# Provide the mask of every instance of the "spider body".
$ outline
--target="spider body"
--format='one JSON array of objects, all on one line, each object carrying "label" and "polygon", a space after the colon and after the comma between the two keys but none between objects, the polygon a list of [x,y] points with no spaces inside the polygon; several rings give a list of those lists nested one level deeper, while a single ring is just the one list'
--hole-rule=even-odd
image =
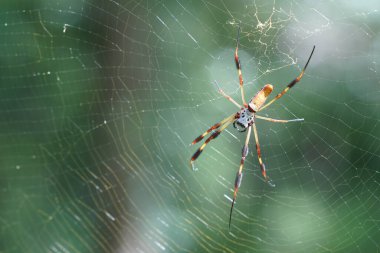
[{"label": "spider body", "polygon": [[240,132],[245,132],[247,128],[251,126],[255,121],[255,114],[265,102],[267,98],[273,90],[273,86],[269,84],[267,84],[253,97],[247,105],[246,104],[244,109],[243,107],[238,114],[238,118],[233,122],[233,126]]},{"label": "spider body", "polygon": [[306,69],[313,54],[315,47],[315,45],[304,67],[299,75],[294,79],[278,94],[270,101],[265,104],[266,100],[273,90],[273,86],[269,84],[266,85],[260,90],[256,94],[247,104],[244,97],[243,80],[240,61],[238,55],[238,51],[240,27],[239,27],[234,58],[238,74],[243,105],[241,105],[229,96],[225,94],[223,90],[219,89],[220,93],[241,110],[235,113],[210,127],[207,131],[197,137],[191,144],[195,144],[202,140],[206,135],[211,134],[201,146],[196,151],[191,158],[190,163],[194,171],[194,162],[200,155],[208,143],[219,136],[221,132],[231,124],[239,131],[243,132],[247,131],[246,137],[241,156],[240,165],[235,178],[232,204],[231,205],[229,221],[229,227],[230,229],[232,213],[238,190],[241,184],[243,175],[243,169],[244,163],[249,151],[248,145],[252,130],[253,130],[256,146],[257,155],[262,174],[266,182],[271,186],[275,186],[267,176],[266,167],[262,160],[261,152],[255,120],[260,119],[273,122],[282,123],[294,122],[299,121],[303,121],[303,119],[296,119],[286,120],[269,118],[257,115],[257,113],[264,109],[280,98],[291,89],[294,85],[300,81]]}]

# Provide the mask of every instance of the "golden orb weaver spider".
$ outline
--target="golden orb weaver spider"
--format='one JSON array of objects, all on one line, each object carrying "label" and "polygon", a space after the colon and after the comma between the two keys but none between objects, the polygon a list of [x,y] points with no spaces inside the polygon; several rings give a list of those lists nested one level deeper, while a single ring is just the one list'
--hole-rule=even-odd
[{"label": "golden orb weaver spider", "polygon": [[207,138],[205,142],[198,148],[191,158],[190,163],[194,171],[194,162],[199,156],[210,141],[218,137],[220,133],[232,123],[233,125],[238,131],[243,132],[248,129],[244,145],[242,151],[242,155],[239,168],[235,178],[233,198],[230,211],[229,220],[229,230],[230,228],[233,209],[237,195],[238,190],[241,184],[243,174],[242,172],[245,160],[248,154],[248,145],[251,134],[251,130],[253,129],[258,159],[263,177],[268,184],[273,187],[275,186],[267,175],[265,165],[262,160],[261,152],[255,120],[256,118],[268,121],[280,123],[286,123],[291,122],[302,121],[305,119],[297,119],[285,120],[269,118],[257,115],[256,113],[266,108],[281,97],[287,92],[297,83],[301,80],[312,56],[315,48],[314,46],[308,59],[304,67],[299,75],[287,85],[287,87],[283,90],[274,98],[272,100],[265,104],[267,98],[273,90],[273,86],[271,84],[267,84],[259,91],[255,95],[247,105],[244,94],[243,80],[240,61],[238,55],[240,27],[239,25],[236,43],[237,41],[234,57],[239,79],[241,95],[243,106],[242,106],[229,96],[221,89],[219,87],[219,93],[222,95],[235,105],[241,109],[237,112],[210,127],[208,130],[196,138],[190,145],[193,145],[199,142],[208,134],[212,132],[211,136]]}]

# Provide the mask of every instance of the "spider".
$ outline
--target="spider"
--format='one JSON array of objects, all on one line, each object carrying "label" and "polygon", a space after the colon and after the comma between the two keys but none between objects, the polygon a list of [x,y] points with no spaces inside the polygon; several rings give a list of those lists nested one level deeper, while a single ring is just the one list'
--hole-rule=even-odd
[{"label": "spider", "polygon": [[270,101],[265,104],[266,100],[273,90],[273,86],[271,84],[267,84],[260,90],[256,94],[247,104],[245,100],[243,84],[243,80],[240,61],[238,55],[239,42],[240,26],[239,26],[237,35],[235,52],[234,57],[239,79],[241,95],[243,106],[242,106],[229,96],[221,89],[219,87],[219,93],[239,108],[240,110],[212,126],[205,132],[196,138],[191,144],[191,146],[201,141],[204,137],[210,133],[212,133],[200,147],[196,151],[191,158],[190,163],[193,170],[195,170],[194,161],[199,157],[203,150],[210,141],[218,137],[222,131],[228,127],[232,123],[234,127],[240,132],[244,132],[247,131],[245,142],[242,150],[242,154],[239,168],[236,175],[234,186],[233,200],[232,201],[229,217],[229,228],[230,230],[232,214],[238,191],[242,181],[244,163],[249,151],[248,145],[252,130],[253,129],[254,136],[256,144],[256,148],[258,159],[263,177],[268,184],[273,187],[275,186],[268,176],[266,170],[265,164],[263,163],[255,120],[256,118],[272,122],[283,123],[302,121],[305,119],[294,119],[286,120],[269,118],[257,115],[257,112],[261,111],[283,96],[287,92],[297,83],[301,80],[312,56],[315,48],[314,46],[308,59],[304,67],[299,75],[287,85],[287,87],[283,90]]}]

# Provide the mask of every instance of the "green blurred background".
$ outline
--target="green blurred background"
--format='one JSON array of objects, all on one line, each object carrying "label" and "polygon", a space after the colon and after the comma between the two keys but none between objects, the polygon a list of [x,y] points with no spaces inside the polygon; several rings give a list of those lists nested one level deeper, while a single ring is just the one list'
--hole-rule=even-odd
[{"label": "green blurred background", "polygon": [[[53,0],[19,1],[0,2],[0,104],[0,194],[0,253],[31,252],[366,252],[380,252],[380,123],[380,6],[378,1],[297,1],[191,1]],[[232,97],[241,101],[233,56],[239,21],[241,25],[240,55],[247,99],[268,82],[274,84],[276,94],[298,75],[314,44],[316,49],[305,76],[287,95],[260,114],[280,119],[305,118],[304,122],[281,124],[257,121],[264,162],[277,187],[271,188],[262,180],[253,143],[244,170],[244,176],[235,207],[231,228],[228,232],[228,217],[234,181],[245,136],[231,127],[207,147],[196,163],[197,172],[190,171],[189,159],[198,146],[188,147],[192,140],[211,125],[237,110],[233,105],[218,94],[215,81]]]}]

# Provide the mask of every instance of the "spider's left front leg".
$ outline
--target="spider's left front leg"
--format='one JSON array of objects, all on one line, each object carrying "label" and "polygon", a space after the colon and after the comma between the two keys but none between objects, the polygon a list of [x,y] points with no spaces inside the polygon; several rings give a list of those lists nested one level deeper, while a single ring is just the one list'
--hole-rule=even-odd
[{"label": "spider's left front leg", "polygon": [[229,221],[229,229],[230,229],[232,214],[233,209],[237,195],[238,190],[241,184],[243,174],[242,173],[243,168],[245,160],[248,154],[248,145],[251,133],[252,127],[250,126],[249,125],[245,143],[242,150],[242,155],[239,169],[236,175],[234,187],[234,191],[233,200],[231,205]]}]

